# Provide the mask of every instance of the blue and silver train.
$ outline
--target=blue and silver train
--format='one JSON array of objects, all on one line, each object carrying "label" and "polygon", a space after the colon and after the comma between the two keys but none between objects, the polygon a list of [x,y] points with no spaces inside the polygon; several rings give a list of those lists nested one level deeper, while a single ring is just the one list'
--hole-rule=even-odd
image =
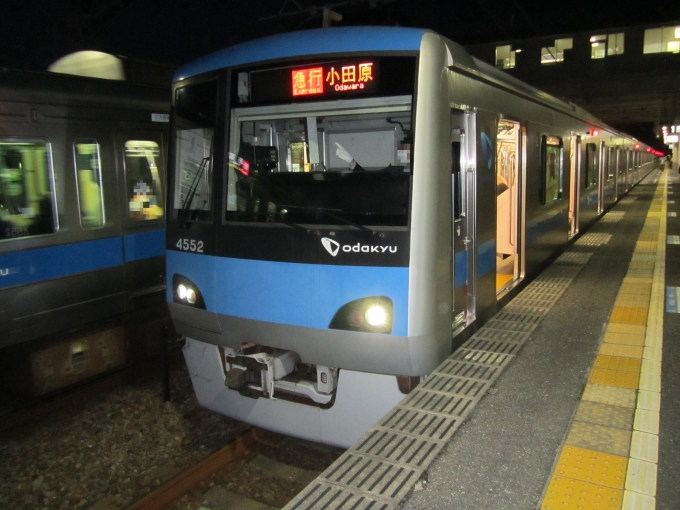
[{"label": "blue and silver train", "polygon": [[[165,302],[164,227],[165,164],[169,130],[169,88],[84,77],[3,69],[0,73],[0,346],[3,350],[3,373],[12,368],[5,366],[21,346],[39,341],[41,350],[59,335],[154,308],[157,314],[167,314]],[[55,376],[64,367],[54,366]],[[137,316],[138,328],[146,327]],[[78,348],[76,354],[82,358],[82,349]]]},{"label": "blue and silver train", "polygon": [[240,44],[180,67],[174,79],[168,194],[167,255],[167,300],[176,328],[188,338],[183,350],[199,403],[209,409],[268,429],[340,446],[350,446],[450,354],[459,337],[490,317],[521,284],[534,276],[658,162],[643,144],[609,128],[578,107],[553,98],[469,56],[462,47],[429,30],[403,28],[352,27],[288,33]]}]

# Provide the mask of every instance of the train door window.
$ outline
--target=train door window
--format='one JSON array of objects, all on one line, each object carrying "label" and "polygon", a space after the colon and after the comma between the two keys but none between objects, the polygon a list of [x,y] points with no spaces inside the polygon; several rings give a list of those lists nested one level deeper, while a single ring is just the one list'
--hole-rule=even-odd
[{"label": "train door window", "polygon": [[0,139],[0,240],[52,233],[57,231],[57,219],[54,195],[54,180],[52,170],[51,145],[45,140]]},{"label": "train door window", "polygon": [[610,180],[614,178],[616,168],[615,167],[616,163],[615,150],[612,146],[607,149],[607,180]]},{"label": "train door window", "polygon": [[211,182],[212,156],[217,110],[217,81],[209,81],[176,89],[175,98],[175,119],[176,123],[175,142],[174,209],[179,218],[183,219],[189,213],[196,219],[208,220],[212,218],[212,186]]},{"label": "train door window", "polygon": [[74,142],[74,156],[80,212],[80,220],[83,228],[94,228],[102,226],[105,222],[101,170],[101,161],[98,141],[92,139],[79,139]]},{"label": "train door window", "polygon": [[597,170],[597,160],[596,145],[592,143],[588,143],[586,146],[586,188],[589,188],[593,186],[597,185],[598,181]]},{"label": "train door window", "polygon": [[550,203],[560,198],[562,190],[562,161],[563,145],[561,137],[549,136],[543,136],[542,165],[542,176],[541,203],[545,205]]},{"label": "train door window", "polygon": [[163,208],[161,178],[159,169],[160,159],[160,148],[156,142],[143,140],[130,140],[125,143],[125,169],[126,169],[129,216],[132,220],[144,221],[162,218],[164,214]]}]

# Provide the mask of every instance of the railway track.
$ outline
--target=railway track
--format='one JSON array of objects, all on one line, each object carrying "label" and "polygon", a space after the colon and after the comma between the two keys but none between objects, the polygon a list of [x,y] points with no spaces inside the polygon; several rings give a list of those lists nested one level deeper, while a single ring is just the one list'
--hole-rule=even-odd
[{"label": "railway track", "polygon": [[130,510],[159,510],[165,508],[176,510],[196,510],[200,508],[212,510],[269,510],[282,508],[334,461],[339,457],[343,450],[296,439],[255,428],[251,428],[228,445],[185,471],[127,509]]}]

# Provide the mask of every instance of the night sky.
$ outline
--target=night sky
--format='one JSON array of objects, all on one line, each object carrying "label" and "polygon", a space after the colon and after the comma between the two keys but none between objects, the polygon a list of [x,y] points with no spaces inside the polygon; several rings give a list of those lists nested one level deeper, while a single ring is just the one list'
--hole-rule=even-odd
[{"label": "night sky", "polygon": [[23,69],[44,70],[55,60],[74,51],[91,49],[128,57],[179,65],[202,55],[239,42],[279,32],[321,27],[322,20],[320,6],[333,5],[333,9],[343,15],[343,20],[335,25],[386,25],[430,28],[463,45],[546,35],[552,36],[576,31],[661,23],[674,24],[680,20],[680,2],[654,2],[631,4],[616,4],[610,0],[593,0],[586,2],[541,2],[533,0],[472,0],[468,1],[404,0],[344,0],[314,2],[310,0],[51,0],[1,0],[0,5],[0,66]]}]

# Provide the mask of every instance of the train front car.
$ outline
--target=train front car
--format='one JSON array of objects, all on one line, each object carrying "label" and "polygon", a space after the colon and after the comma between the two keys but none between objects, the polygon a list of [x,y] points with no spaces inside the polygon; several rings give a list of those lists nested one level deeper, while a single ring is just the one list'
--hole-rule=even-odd
[{"label": "train front car", "polygon": [[199,403],[212,410],[271,430],[340,446],[349,446],[404,397],[409,388],[441,362],[451,349],[451,234],[450,205],[450,173],[435,171],[446,157],[446,143],[436,143],[449,135],[446,77],[445,47],[437,35],[415,29],[349,28],[286,34],[236,46],[179,69],[174,91],[174,135],[170,192],[175,214],[167,229],[168,301],[177,329],[188,337],[184,351]]}]

